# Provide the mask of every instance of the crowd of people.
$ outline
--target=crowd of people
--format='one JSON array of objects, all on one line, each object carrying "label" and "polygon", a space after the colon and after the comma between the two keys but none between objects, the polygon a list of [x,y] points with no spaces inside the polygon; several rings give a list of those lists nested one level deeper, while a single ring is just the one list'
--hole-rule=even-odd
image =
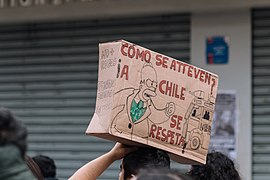
[{"label": "crowd of people", "polygon": [[56,180],[56,166],[53,159],[47,156],[43,155],[38,155],[31,158],[27,153],[27,129],[25,125],[15,117],[13,113],[8,109],[0,106],[0,179],[3,180]]},{"label": "crowd of people", "polygon": [[[206,164],[200,165],[192,165],[190,170],[186,173],[181,173],[174,169],[170,169],[170,159],[168,155],[165,151],[151,147],[151,148],[128,146],[117,142],[110,151],[86,164],[77,170],[68,180],[96,180],[115,160],[122,160],[119,176],[119,180],[204,180],[241,180],[240,176],[234,163],[229,157],[219,152],[214,152],[208,153]],[[27,153],[27,130],[24,124],[16,118],[10,110],[0,106],[0,180],[56,180],[56,167],[54,160],[47,156],[41,155],[30,157]]]},{"label": "crowd of people", "polygon": [[79,169],[71,176],[69,180],[94,180],[98,178],[114,161],[122,159],[122,161],[119,176],[119,180],[143,180],[141,179],[150,180],[220,180],[239,180],[241,179],[233,161],[227,156],[222,153],[218,152],[208,153],[207,158],[206,164],[202,165],[192,165],[190,171],[184,174],[182,174],[177,171],[170,168],[170,159],[168,155],[165,151],[155,148],[149,148],[135,147],[124,145],[120,143],[116,143],[116,145],[107,153],[89,162]]}]

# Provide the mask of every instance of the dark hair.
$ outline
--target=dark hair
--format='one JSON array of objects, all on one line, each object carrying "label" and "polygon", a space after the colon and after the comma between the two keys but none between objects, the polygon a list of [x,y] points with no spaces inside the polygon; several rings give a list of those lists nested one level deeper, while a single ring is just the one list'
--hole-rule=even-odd
[{"label": "dark hair", "polygon": [[129,178],[133,173],[134,175],[138,174],[139,170],[142,169],[164,168],[170,169],[170,159],[168,155],[165,151],[154,148],[144,148],[140,147],[135,151],[128,154],[123,158],[123,163],[122,163],[124,171],[124,178],[125,180]]},{"label": "dark hair", "polygon": [[28,168],[37,179],[38,180],[43,180],[44,178],[43,174],[42,174],[41,170],[37,164],[35,162],[30,156],[26,155],[25,157],[26,163],[28,167]]},{"label": "dark hair", "polygon": [[187,173],[195,180],[239,180],[241,179],[238,172],[235,167],[234,162],[228,157],[222,153],[220,152],[212,152],[207,155],[207,160],[205,165],[192,165],[192,166],[191,170]]},{"label": "dark hair", "polygon": [[10,110],[3,107],[0,107],[0,146],[4,146],[10,144],[17,146],[20,151],[22,158],[24,158],[26,152],[27,146],[26,140],[27,138],[27,132],[26,128],[22,122],[18,121],[17,120]]},{"label": "dark hair", "polygon": [[55,178],[56,174],[56,166],[54,162],[54,160],[47,156],[41,155],[37,155],[39,156],[36,156],[32,158],[39,167],[42,173],[45,178]]},{"label": "dark hair", "polygon": [[160,169],[149,169],[141,170],[138,175],[137,178],[137,180],[191,180],[191,178],[178,172],[178,171],[170,169],[158,168]]}]

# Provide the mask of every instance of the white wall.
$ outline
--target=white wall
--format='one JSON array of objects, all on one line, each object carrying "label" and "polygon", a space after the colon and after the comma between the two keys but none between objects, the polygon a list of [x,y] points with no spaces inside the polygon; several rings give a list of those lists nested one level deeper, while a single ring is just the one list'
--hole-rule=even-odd
[{"label": "white wall", "polygon": [[[251,126],[252,122],[251,115],[251,81],[252,77],[251,70],[251,14],[250,10],[240,10],[242,11],[229,12],[207,13],[195,13],[192,15],[191,50],[191,64],[195,65],[215,73],[219,75],[219,90],[236,90],[238,98],[238,106],[239,114],[238,118],[239,124],[239,130],[237,138],[237,163],[240,169],[240,172],[244,180],[251,180],[251,139]],[[222,35],[230,37],[229,48],[229,63],[224,65],[210,65],[206,64],[205,51],[206,45],[205,47],[206,36]]]}]

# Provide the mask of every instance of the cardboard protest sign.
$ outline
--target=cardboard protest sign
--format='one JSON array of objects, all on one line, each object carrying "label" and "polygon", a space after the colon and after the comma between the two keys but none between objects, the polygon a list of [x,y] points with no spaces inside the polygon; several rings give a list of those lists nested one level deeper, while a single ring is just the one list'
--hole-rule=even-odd
[{"label": "cardboard protest sign", "polygon": [[96,102],[96,109],[86,133],[92,135],[111,140],[119,141],[124,143],[133,144],[137,143],[160,148],[169,152],[172,159],[178,162],[192,164],[205,163],[210,139],[210,135],[217,91],[218,80],[218,76],[202,69],[161,54],[123,40],[119,41],[99,44],[99,59],[98,86]]}]

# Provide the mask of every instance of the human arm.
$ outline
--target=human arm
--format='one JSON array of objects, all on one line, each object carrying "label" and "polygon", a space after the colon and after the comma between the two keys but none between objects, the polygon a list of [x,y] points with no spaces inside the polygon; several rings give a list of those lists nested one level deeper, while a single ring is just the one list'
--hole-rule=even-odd
[{"label": "human arm", "polygon": [[121,159],[127,154],[137,149],[135,148],[137,147],[132,147],[124,145],[120,143],[116,143],[115,145],[110,151],[95,159],[86,164],[76,171],[69,179],[70,180],[95,180],[115,161]]}]

